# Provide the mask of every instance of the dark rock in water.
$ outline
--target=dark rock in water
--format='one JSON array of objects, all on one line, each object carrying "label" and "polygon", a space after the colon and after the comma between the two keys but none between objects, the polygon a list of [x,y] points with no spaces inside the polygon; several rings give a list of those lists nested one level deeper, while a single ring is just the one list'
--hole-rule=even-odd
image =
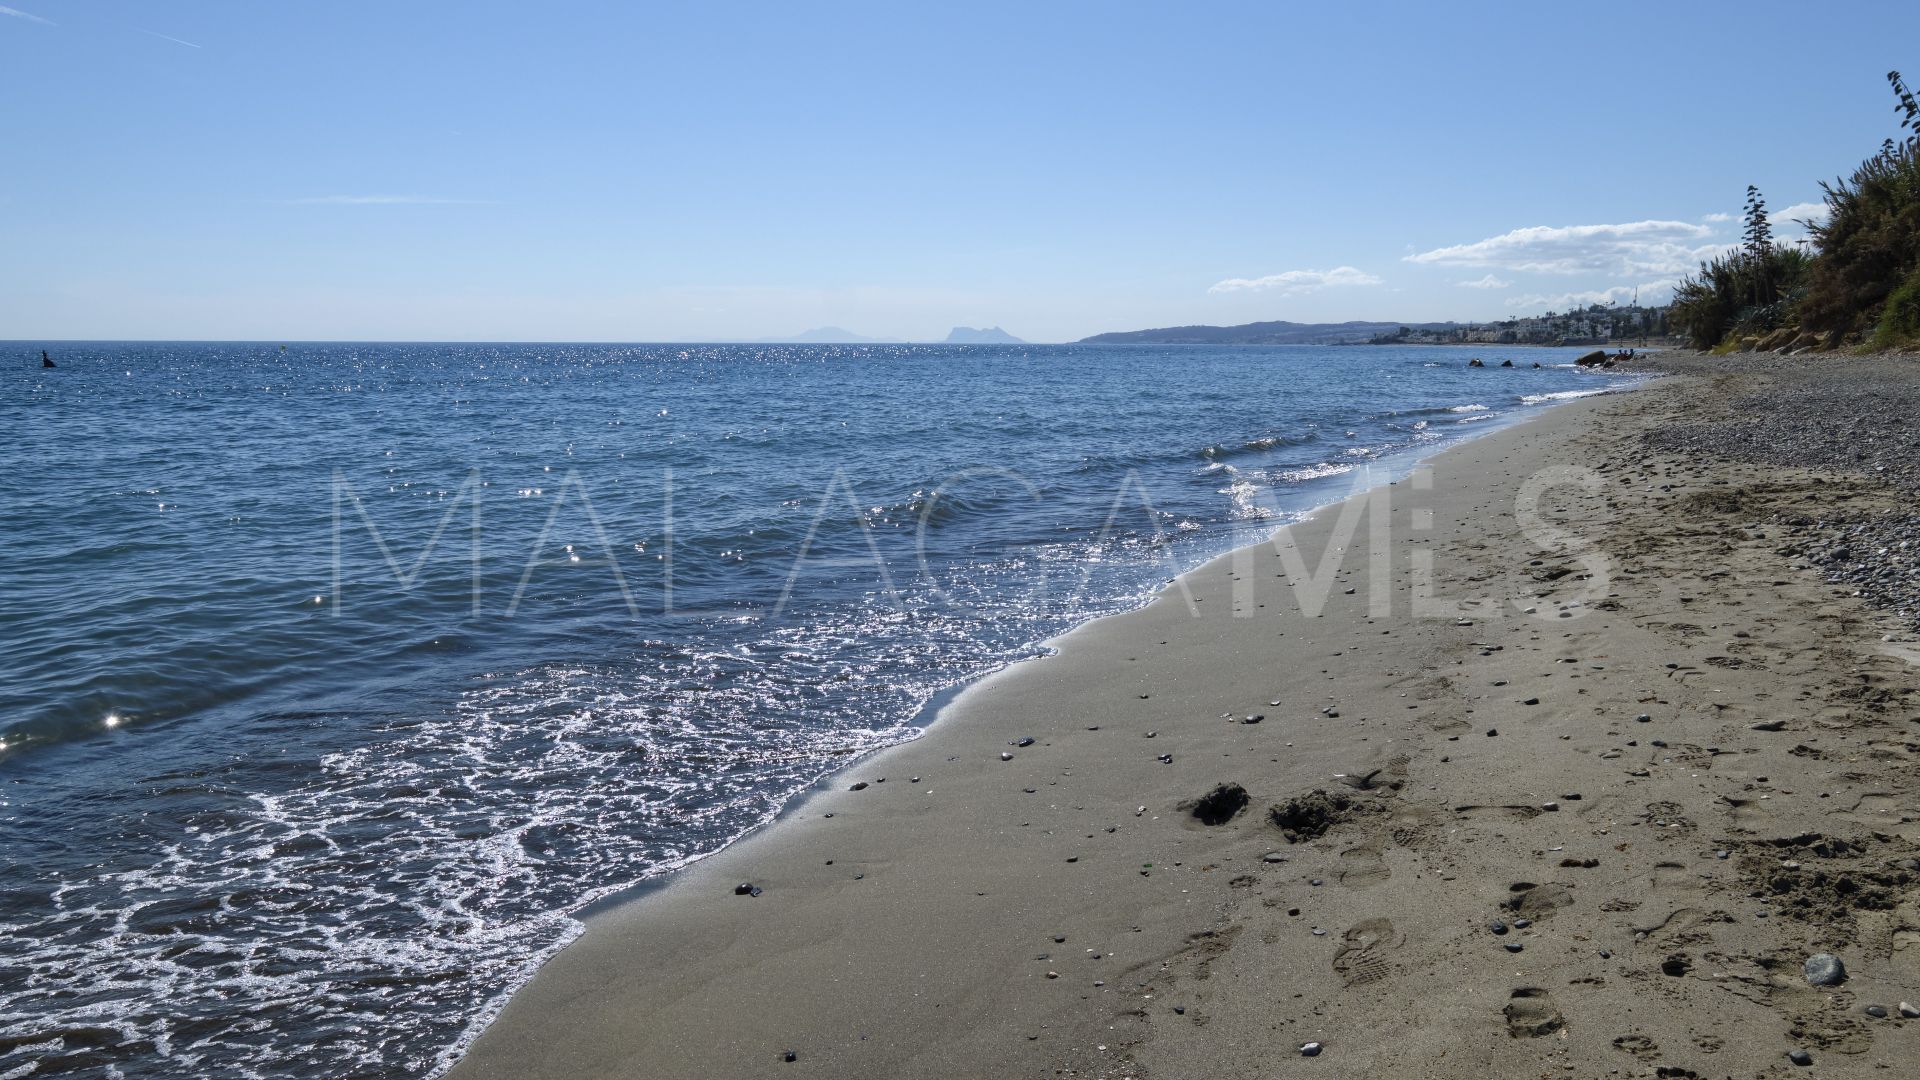
[{"label": "dark rock in water", "polygon": [[1594,350],[1576,359],[1575,364],[1581,367],[1591,367],[1605,364],[1609,358],[1605,350]]},{"label": "dark rock in water", "polygon": [[1512,359],[1506,359],[1499,365],[1503,368],[1510,368],[1514,366]]},{"label": "dark rock in water", "polygon": [[1204,825],[1215,826],[1225,824],[1245,809],[1249,802],[1248,792],[1240,785],[1235,783],[1222,783],[1198,798],[1182,804],[1181,808],[1187,810]]},{"label": "dark rock in water", "polygon": [[1843,983],[1848,977],[1844,964],[1837,956],[1829,953],[1814,954],[1806,960],[1802,970],[1808,984],[1816,986],[1834,986]]}]

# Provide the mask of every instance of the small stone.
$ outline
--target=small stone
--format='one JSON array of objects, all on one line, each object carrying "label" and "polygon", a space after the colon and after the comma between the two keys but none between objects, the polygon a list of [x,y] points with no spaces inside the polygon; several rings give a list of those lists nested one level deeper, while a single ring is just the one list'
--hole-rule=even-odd
[{"label": "small stone", "polygon": [[1322,886],[1324,883],[1323,879],[1314,878],[1310,880],[1310,885],[1316,887]]},{"label": "small stone", "polygon": [[1542,804],[1541,809],[1546,812],[1556,812],[1560,809],[1558,803],[1549,801]]},{"label": "small stone", "polygon": [[734,890],[734,895],[756,895],[759,891],[751,882],[744,882],[737,885]]},{"label": "small stone", "polygon": [[867,782],[861,781],[863,782],[857,782],[851,785],[849,790],[854,791],[860,791],[865,789],[869,786]]},{"label": "small stone", "polygon": [[1598,956],[1602,959],[1610,959],[1613,955],[1610,950],[1599,950]]},{"label": "small stone", "polygon": [[1312,929],[1311,933],[1315,936],[1325,936],[1327,932],[1325,929],[1316,927]]},{"label": "small stone", "polygon": [[1051,980],[1060,978],[1058,972],[1054,971],[1048,971],[1045,977]]},{"label": "small stone", "polygon": [[1531,697],[1522,701],[1522,704],[1530,706],[1538,705],[1541,701],[1536,697]]},{"label": "small stone", "polygon": [[1022,737],[1011,744],[1020,747],[1026,747],[1034,745],[1035,741],[1032,737]]},{"label": "small stone", "polygon": [[1751,730],[1766,732],[1778,732],[1785,729],[1786,725],[1785,720],[1773,720],[1771,721],[1764,721],[1751,725]]},{"label": "small stone", "polygon": [[1651,722],[1651,715],[1642,713],[1636,716],[1636,722],[1645,723]]},{"label": "small stone", "polygon": [[1002,752],[1000,755],[1000,760],[1005,761],[1011,761],[1015,755],[1009,752]]},{"label": "small stone", "polygon": [[1299,1053],[1305,1057],[1315,1057],[1319,1055],[1323,1049],[1321,1043],[1317,1042],[1307,1042],[1301,1046]]},{"label": "small stone", "polygon": [[1885,1007],[1877,1005],[1868,1005],[1863,1011],[1868,1015],[1880,1019],[1885,1019],[1889,1017],[1889,1012]]},{"label": "small stone", "polygon": [[1788,1059],[1793,1065],[1804,1067],[1812,1065],[1812,1057],[1805,1049],[1794,1049],[1787,1054]]},{"label": "small stone", "polygon": [[1064,943],[1068,939],[1063,935],[1055,935],[1053,939],[1055,943]]},{"label": "small stone", "polygon": [[1508,926],[1503,922],[1496,920],[1489,925],[1489,930],[1494,934],[1498,936],[1504,935],[1508,933]]},{"label": "small stone", "polygon": [[1485,733],[1487,737],[1497,737],[1499,733],[1496,729],[1489,728]]},{"label": "small stone", "polygon": [[915,784],[919,783],[921,778],[916,775],[910,777],[910,782]]},{"label": "small stone", "polygon": [[1159,755],[1157,759],[1164,764],[1172,764],[1173,760],[1173,755],[1169,753],[1165,754]]},{"label": "small stone", "polygon": [[1186,1011],[1185,1006],[1173,1006],[1173,1012],[1177,1015],[1184,1015]]},{"label": "small stone", "polygon": [[1910,1019],[1920,1018],[1920,1008],[1906,1001],[1901,1001],[1898,1007],[1899,1012],[1902,1017]]},{"label": "small stone", "polygon": [[1270,864],[1284,863],[1289,860],[1287,856],[1278,852],[1268,852],[1263,857],[1263,862]]},{"label": "small stone", "polygon": [[1503,945],[1507,952],[1516,954],[1523,951],[1524,945],[1518,942],[1510,942]]},{"label": "small stone", "polygon": [[1718,860],[1726,860],[1730,858],[1730,851],[1726,849],[1718,849],[1714,851],[1714,857]]},{"label": "small stone", "polygon": [[1518,918],[1513,921],[1513,926],[1518,929],[1525,929],[1533,925],[1532,920],[1525,918]]},{"label": "small stone", "polygon": [[1835,955],[1828,953],[1823,953],[1810,956],[1803,965],[1804,976],[1809,984],[1816,986],[1837,986],[1848,978],[1844,963]]},{"label": "small stone", "polygon": [[797,1061],[797,1055],[796,1051],[790,1049],[785,1051],[782,1056],[783,1061],[790,1063]]}]

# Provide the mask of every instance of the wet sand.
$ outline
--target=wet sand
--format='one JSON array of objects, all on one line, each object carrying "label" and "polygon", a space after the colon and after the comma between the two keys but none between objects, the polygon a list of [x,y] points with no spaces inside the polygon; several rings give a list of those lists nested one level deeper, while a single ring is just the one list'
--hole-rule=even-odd
[{"label": "wet sand", "polygon": [[[1796,514],[1836,499],[1870,507],[1886,490],[1829,473],[1679,458],[1647,449],[1641,435],[1698,408],[1710,381],[1698,376],[1568,405],[1440,455],[1412,479],[1362,495],[1183,577],[1145,609],[1089,624],[1057,641],[1058,655],[1019,665],[964,690],[922,739],[861,761],[765,829],[632,900],[589,917],[587,932],[516,995],[450,1075],[460,1080],[617,1077],[1431,1077],[1786,1076],[1799,1049],[1822,1075],[1911,1075],[1920,1065],[1920,1021],[1901,1018],[1901,1001],[1920,1002],[1920,794],[1912,780],[1920,685],[1909,631],[1782,550]],[[1839,987],[1809,986],[1801,963],[1822,950],[1839,954],[1851,974]]]}]

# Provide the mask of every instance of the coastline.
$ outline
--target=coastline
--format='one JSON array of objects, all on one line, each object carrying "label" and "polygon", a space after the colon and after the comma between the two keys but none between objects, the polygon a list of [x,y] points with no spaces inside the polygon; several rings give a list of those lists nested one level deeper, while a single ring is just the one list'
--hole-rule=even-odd
[{"label": "coastline", "polygon": [[[1580,398],[1437,454],[1419,479],[1358,495],[1184,575],[1147,606],[1086,624],[1051,643],[1058,651],[965,686],[921,738],[871,756],[791,804],[780,819],[634,897],[591,913],[584,935],[549,960],[474,1042],[449,1077],[779,1075],[1266,1075],[1310,1040],[1326,1046],[1315,1067],[1361,1076],[1391,1065],[1430,1075],[1506,1075],[1548,1059],[1607,1061],[1636,1038],[1682,1050],[1669,1018],[1645,1018],[1659,1033],[1633,1034],[1619,1015],[1653,989],[1672,994],[1648,941],[1684,948],[1727,935],[1701,897],[1727,885],[1735,840],[1719,832],[1704,856],[1675,842],[1711,828],[1697,802],[1723,778],[1769,785],[1704,748],[1741,739],[1702,695],[1745,716],[1786,688],[1747,688],[1762,663],[1690,665],[1682,695],[1661,658],[1691,646],[1635,611],[1689,571],[1662,563],[1656,528],[1630,529],[1634,513],[1664,528],[1672,490],[1599,481],[1622,518],[1576,482],[1546,491],[1544,525],[1566,528],[1576,550],[1518,535],[1513,495],[1543,465],[1631,470],[1640,479],[1661,465],[1623,458],[1622,419],[1659,413],[1665,391]],[[1410,599],[1424,572],[1439,596],[1519,597],[1499,611],[1414,615]],[[1180,807],[1224,782],[1245,785],[1251,805],[1225,824],[1209,828]],[[1588,555],[1620,565],[1614,593],[1584,597]],[[1636,937],[1641,893],[1673,894],[1669,918]],[[1768,621],[1769,632],[1819,653],[1832,630]],[[1511,901],[1539,921],[1496,938],[1485,927]],[[1595,838],[1649,827],[1648,854],[1617,852]],[[1907,1042],[1904,1035],[1866,1041],[1848,1060],[1863,1067]],[[1685,610],[1762,604],[1708,587]],[[1816,575],[1781,602],[1833,607]],[[1269,817],[1267,807],[1306,797],[1289,816],[1296,844]],[[1582,866],[1564,869],[1542,853],[1577,846]],[[1698,782],[1668,781],[1670,747]],[[1748,1039],[1704,1053],[1761,1054]],[[1515,1033],[1515,1008],[1544,1038]],[[1784,1061],[1771,1043],[1753,1063]],[[1761,777],[1804,763],[1788,755]]]}]

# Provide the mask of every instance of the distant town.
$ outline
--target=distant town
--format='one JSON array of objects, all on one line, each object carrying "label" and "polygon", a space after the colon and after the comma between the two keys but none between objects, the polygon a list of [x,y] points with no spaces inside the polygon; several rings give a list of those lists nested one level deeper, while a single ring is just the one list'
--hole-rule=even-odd
[{"label": "distant town", "polygon": [[1655,343],[1668,336],[1668,308],[1595,303],[1584,309],[1562,313],[1548,310],[1544,315],[1485,323],[1406,326],[1368,338],[1367,344],[1435,344],[1603,345],[1615,342]]}]

